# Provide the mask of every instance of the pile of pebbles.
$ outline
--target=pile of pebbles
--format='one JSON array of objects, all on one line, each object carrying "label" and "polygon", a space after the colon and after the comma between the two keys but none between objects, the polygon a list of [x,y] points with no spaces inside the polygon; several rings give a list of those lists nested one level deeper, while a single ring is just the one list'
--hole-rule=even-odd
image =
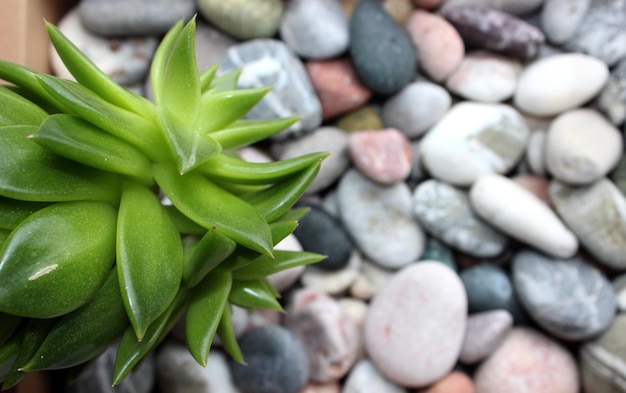
[{"label": "pile of pebbles", "polygon": [[[325,393],[478,392],[589,393],[626,392],[626,168],[622,130],[626,116],[626,0],[83,0],[61,20],[58,26],[106,72],[128,88],[150,97],[147,72],[158,41],[175,21],[198,14],[197,55],[200,69],[219,63],[221,74],[241,67],[240,87],[274,86],[248,118],[301,117],[300,122],[261,144],[242,150],[243,158],[257,161],[283,159],[313,151],[332,152],[300,204],[311,208],[295,233],[277,247],[309,250],[329,255],[323,263],[271,276],[283,296],[286,314],[233,309],[247,367],[232,362],[215,343],[206,369],[197,365],[185,349],[184,337],[174,332],[116,392]],[[113,347],[72,386],[71,392],[109,392]],[[69,76],[54,54],[50,57],[57,75]]]}]

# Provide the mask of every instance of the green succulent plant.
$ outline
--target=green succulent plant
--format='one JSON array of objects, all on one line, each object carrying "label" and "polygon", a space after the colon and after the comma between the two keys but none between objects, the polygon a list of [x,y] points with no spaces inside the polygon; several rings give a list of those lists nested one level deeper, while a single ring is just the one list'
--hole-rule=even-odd
[{"label": "green succulent plant", "polygon": [[165,337],[180,318],[185,318],[187,346],[200,365],[205,365],[215,333],[234,360],[243,361],[232,327],[231,306],[280,310],[279,295],[266,276],[288,268],[320,261],[323,257],[314,253],[274,250],[274,246],[293,231],[306,210],[293,207],[317,173],[326,154],[322,152],[270,163],[248,163],[237,157],[237,148],[259,142],[293,124],[297,119],[250,120],[241,118],[269,91],[265,88],[237,90],[238,71],[217,77],[217,66],[199,73],[195,57],[195,20],[174,25],[157,48],[150,71],[154,102],[123,89],[102,72],[52,24],[45,24],[53,45],[76,82],[48,75],[8,62],[0,61],[0,77],[11,84],[0,87],[0,381],[8,389],[32,371],[82,367],[119,339],[113,382],[120,383],[145,355]]}]

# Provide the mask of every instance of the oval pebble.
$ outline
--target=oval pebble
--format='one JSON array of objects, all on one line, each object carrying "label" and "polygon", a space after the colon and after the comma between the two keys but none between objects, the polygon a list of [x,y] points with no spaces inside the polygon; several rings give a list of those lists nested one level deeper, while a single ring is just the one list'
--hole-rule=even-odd
[{"label": "oval pebble", "polygon": [[338,186],[338,195],[339,213],[342,221],[358,247],[368,258],[386,268],[397,269],[417,260],[423,251],[424,245],[424,234],[413,216],[411,191],[405,183],[399,183],[389,186],[383,186],[373,182],[361,174],[355,169],[351,169],[341,179]]},{"label": "oval pebble", "polygon": [[582,108],[569,111],[563,113],[553,120],[547,132],[546,143],[546,162],[549,173],[555,178],[563,182],[574,185],[589,184],[607,175],[616,165],[623,153],[622,133],[597,111],[589,108]]},{"label": "oval pebble", "polygon": [[615,295],[610,283],[598,270],[579,258],[561,259],[551,258],[531,250],[522,250],[514,256],[512,264],[512,274],[519,300],[536,322],[551,334],[559,338],[570,340],[584,340],[595,336],[607,329],[613,320],[616,309]]},{"label": "oval pebble", "polygon": [[423,228],[435,237],[441,240],[451,247],[473,256],[480,257],[493,257],[502,253],[508,242],[506,237],[481,220],[472,210],[467,192],[463,190],[434,179],[430,179],[419,184],[415,189],[413,195],[413,203],[415,215]]},{"label": "oval pebble", "polygon": [[521,71],[521,65],[516,61],[484,51],[476,51],[466,54],[460,64],[446,81],[445,85],[452,92],[468,100],[482,102],[501,102],[507,100],[512,97],[517,86],[517,79]]},{"label": "oval pebble", "polygon": [[464,5],[471,5],[480,7],[491,8],[508,13],[521,16],[529,13],[535,10],[541,6],[544,0],[445,0],[441,6],[440,11],[442,11],[448,8],[456,7]]},{"label": "oval pebble", "polygon": [[257,38],[268,38],[274,36],[278,29],[284,12],[284,3],[280,0],[229,0],[227,3],[220,0],[198,0],[197,4],[200,14],[209,22],[233,37],[240,40],[249,40]]},{"label": "oval pebble", "polygon": [[503,104],[461,102],[454,105],[424,136],[420,144],[420,153],[424,166],[434,178],[459,186],[469,186],[481,176],[493,173],[507,173],[523,155],[527,142],[529,132],[523,119],[517,111],[511,107]]},{"label": "oval pebble", "polygon": [[238,342],[246,364],[241,364],[231,360],[230,366],[236,386],[242,391],[248,393],[298,393],[306,384],[309,378],[309,362],[307,352],[301,340],[288,330],[280,326],[274,325],[266,325],[251,329],[240,338]]},{"label": "oval pebble", "polygon": [[356,393],[406,393],[406,389],[394,383],[381,374],[379,370],[374,366],[370,360],[366,359],[362,359],[356,364],[350,372],[343,386],[343,392]]},{"label": "oval pebble", "polygon": [[604,264],[610,267],[618,269],[626,269],[626,198],[610,180],[603,178],[589,185],[576,187],[566,185],[557,181],[553,181],[549,188],[550,198],[556,210],[564,221],[578,237],[583,247]]},{"label": "oval pebble", "polygon": [[529,393],[579,393],[579,376],[576,363],[572,355],[558,343],[536,330],[525,327],[517,327],[510,333],[492,355],[479,366],[474,379],[477,393]]},{"label": "oval pebble", "polygon": [[467,321],[466,331],[459,359],[464,364],[469,365],[478,363],[490,356],[502,342],[511,330],[513,326],[513,316],[507,310],[494,310],[470,314]]},{"label": "oval pebble", "polygon": [[417,81],[409,84],[402,89],[397,93],[386,100],[382,108],[382,115],[383,121],[386,127],[395,128],[403,132],[410,138],[416,138],[421,136],[432,126],[447,112],[451,105],[452,100],[450,94],[444,88],[439,85],[425,81]]},{"label": "oval pebble", "polygon": [[419,66],[430,78],[437,82],[442,82],[458,67],[462,60],[465,50],[463,40],[455,28],[446,20],[442,17],[436,14],[417,9],[410,16],[405,25],[407,29],[419,55]]},{"label": "oval pebble", "polygon": [[280,27],[280,37],[295,53],[304,58],[321,59],[331,58],[339,55],[347,50],[349,42],[348,19],[338,0],[290,0],[287,5]]},{"label": "oval pebble", "polygon": [[541,13],[541,26],[549,41],[555,44],[562,44],[566,42],[573,36],[588,10],[592,0],[545,0]]},{"label": "oval pebble", "polygon": [[383,185],[390,185],[404,181],[409,175],[413,165],[411,144],[408,137],[398,130],[391,128],[381,130],[352,132],[348,137],[348,152],[352,162],[357,169],[371,180]]},{"label": "oval pebble", "polygon": [[470,190],[470,201],[474,210],[483,220],[516,239],[555,257],[566,258],[572,257],[578,249],[578,241],[576,237],[547,205],[530,192],[510,179],[500,175],[487,175],[482,177],[473,184]]},{"label": "oval pebble", "polygon": [[465,330],[467,307],[467,301],[464,288],[456,273],[441,263],[425,262],[408,266],[396,273],[384,288],[380,290],[371,302],[365,323],[365,342],[367,351],[372,361],[385,376],[400,385],[408,387],[424,387],[440,379],[451,371],[459,355]]},{"label": "oval pebble", "polygon": [[349,23],[350,41],[349,50],[356,71],[366,86],[376,93],[383,94],[393,94],[409,83],[415,74],[417,66],[417,55],[407,32],[392,19],[386,12],[378,0],[362,0],[356,5]]},{"label": "oval pebble", "polygon": [[518,80],[518,85],[513,98],[515,106],[520,110],[536,116],[552,116],[557,115],[567,110],[576,108],[599,94],[609,77],[609,69],[605,63],[591,56],[579,53],[566,53],[551,56],[535,61],[524,68]]}]

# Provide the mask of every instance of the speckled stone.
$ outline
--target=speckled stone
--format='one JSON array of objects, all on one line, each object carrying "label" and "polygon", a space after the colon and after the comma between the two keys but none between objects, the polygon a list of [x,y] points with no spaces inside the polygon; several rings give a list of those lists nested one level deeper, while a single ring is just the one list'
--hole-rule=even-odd
[{"label": "speckled stone", "polygon": [[498,347],[511,330],[513,326],[513,317],[510,312],[502,309],[470,314],[467,321],[466,331],[459,359],[464,364],[475,364],[485,359],[492,354],[494,350]]},{"label": "speckled stone", "polygon": [[622,314],[617,315],[609,330],[593,341],[588,342],[582,346],[580,350],[582,383],[585,392],[602,393],[614,393],[626,391],[626,335],[623,334],[626,330],[626,314]]},{"label": "speckled stone", "polygon": [[580,258],[562,259],[554,259],[531,250],[522,250],[513,257],[512,273],[517,295],[524,307],[537,323],[554,336],[564,339],[580,341],[591,338],[606,330],[613,320],[616,308],[614,292],[608,280],[596,269]]},{"label": "speckled stone", "polygon": [[278,29],[284,12],[284,3],[280,0],[229,0],[227,3],[220,0],[198,0],[197,5],[201,15],[212,24],[238,40],[247,40],[259,38],[268,38],[274,36]]},{"label": "speckled stone", "polygon": [[356,71],[366,86],[376,93],[383,94],[393,94],[409,83],[415,74],[417,66],[417,56],[407,32],[388,15],[378,0],[363,0],[358,3],[353,12],[350,21],[350,40],[349,51]]},{"label": "speckled stone", "polygon": [[526,60],[536,57],[539,51],[539,47],[545,42],[545,36],[541,30],[510,14],[495,9],[471,5],[460,5],[456,7],[446,7],[439,13],[445,18],[457,29],[464,40],[468,49],[486,49],[504,55]]},{"label": "speckled stone", "polygon": [[338,186],[338,195],[339,211],[342,221],[358,247],[368,258],[386,268],[397,269],[417,260],[423,251],[424,245],[424,234],[413,216],[411,192],[405,183],[397,183],[391,186],[382,186],[367,179],[356,170],[352,168],[343,176]]},{"label": "speckled stone", "polygon": [[604,178],[586,186],[578,187],[568,186],[554,180],[549,189],[551,200],[556,210],[567,225],[577,236],[584,247],[602,263],[617,269],[626,269],[626,198],[609,179]]},{"label": "speckled stone", "polygon": [[617,63],[615,67],[611,71],[608,81],[599,95],[597,101],[598,107],[614,125],[622,125],[626,119],[626,58]]},{"label": "speckled stone", "polygon": [[585,16],[593,0],[545,0],[544,5],[541,11],[541,26],[549,41],[555,44],[562,44],[566,42],[575,34],[576,30]]},{"label": "speckled stone", "polygon": [[366,359],[361,359],[350,372],[343,386],[343,392],[358,393],[406,393],[406,389],[394,383],[384,376],[380,372],[370,360]]},{"label": "speckled stone", "polygon": [[484,222],[472,211],[466,191],[437,180],[431,179],[419,184],[413,192],[413,206],[415,214],[422,227],[433,236],[450,246],[463,252],[478,257],[493,257],[502,253],[508,242],[508,238]]},{"label": "speckled stone", "polygon": [[245,117],[251,119],[271,119],[292,116],[300,116],[300,121],[275,135],[273,139],[282,139],[312,131],[320,126],[322,120],[321,113],[321,106],[302,62],[283,42],[275,39],[255,39],[232,46],[221,60],[221,66],[217,74],[221,75],[237,69],[242,69],[238,82],[238,88],[247,88],[272,87],[270,91]]},{"label": "speckled stone", "polygon": [[424,262],[405,267],[396,273],[384,288],[380,290],[371,302],[365,324],[365,340],[367,351],[372,361],[386,377],[403,386],[412,387],[425,387],[440,379],[451,371],[459,355],[465,331],[467,304],[464,288],[456,273],[442,264],[435,262]]}]

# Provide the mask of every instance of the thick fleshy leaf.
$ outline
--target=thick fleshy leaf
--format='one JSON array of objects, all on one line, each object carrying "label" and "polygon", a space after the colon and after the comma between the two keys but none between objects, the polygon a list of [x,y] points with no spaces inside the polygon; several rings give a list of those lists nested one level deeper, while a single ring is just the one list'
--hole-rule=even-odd
[{"label": "thick fleshy leaf", "polygon": [[211,82],[207,90],[211,90],[214,92],[222,92],[237,89],[237,83],[239,78],[241,74],[241,69],[236,69],[223,75],[214,78]]},{"label": "thick fleshy leaf", "polygon": [[116,175],[75,163],[50,152],[28,138],[37,128],[30,126],[7,126],[0,128],[0,193],[4,197],[27,201],[46,202],[80,200],[102,200],[114,202],[118,200],[120,191],[118,179]]},{"label": "thick fleshy leaf", "polygon": [[13,334],[22,322],[23,318],[15,315],[4,313],[0,313],[0,346],[2,346]]},{"label": "thick fleshy leaf", "polygon": [[195,243],[190,251],[189,256],[185,258],[183,269],[183,286],[190,288],[196,286],[206,275],[229,256],[232,254],[236,247],[236,243],[229,238],[221,234],[214,229],[210,229],[206,233],[197,243]]},{"label": "thick fleshy leaf", "polygon": [[135,94],[116,83],[105,73],[99,68],[55,26],[50,23],[46,22],[46,28],[50,39],[57,53],[67,68],[78,82],[111,103],[117,106],[140,115],[144,115],[152,111],[153,106],[148,100]]},{"label": "thick fleshy leaf", "polygon": [[233,278],[237,280],[251,280],[263,278],[287,269],[299,266],[312,264],[323,260],[325,256],[318,254],[307,252],[279,250],[274,250],[274,259],[266,256],[261,256],[256,259],[250,264],[244,267],[232,271]]},{"label": "thick fleshy leaf", "polygon": [[44,202],[31,202],[18,200],[2,197],[0,197],[0,229],[12,230],[33,213],[45,207],[50,205],[50,203]]},{"label": "thick fleshy leaf", "polygon": [[86,121],[76,116],[63,114],[56,114],[48,117],[30,137],[40,145],[55,153],[85,165],[106,171],[118,173],[130,176],[144,184],[151,184],[152,180],[150,163],[147,156],[130,144],[106,132]]},{"label": "thick fleshy leaf", "polygon": [[234,149],[252,144],[263,140],[285,129],[298,121],[300,118],[292,117],[264,120],[248,120],[246,119],[238,120],[226,127],[217,131],[212,132],[211,136],[221,145],[223,149]]},{"label": "thick fleshy leaf", "polygon": [[36,126],[40,124],[48,115],[45,111],[35,104],[4,86],[0,85],[0,102],[2,102],[2,106],[0,106],[0,126],[13,125],[29,125]]},{"label": "thick fleshy leaf", "polygon": [[0,255],[0,305],[0,311],[33,318],[51,318],[71,312],[87,302],[101,286],[109,273],[115,257],[115,243],[116,211],[112,206],[103,202],[79,201],[58,203],[44,208],[33,214],[17,227],[3,245]]},{"label": "thick fleshy leaf", "polygon": [[222,273],[220,274],[210,274],[194,289],[187,312],[185,330],[185,335],[190,352],[199,364],[206,368],[209,353],[213,340],[224,311],[229,305],[228,299],[232,284],[232,279],[229,273]]},{"label": "thick fleshy leaf", "polygon": [[8,61],[0,60],[0,78],[6,81],[14,84],[20,88],[26,93],[31,100],[41,106],[47,108],[47,111],[61,111],[65,110],[65,106],[53,98],[41,85],[38,78],[42,74],[27,67],[14,63]]},{"label": "thick fleshy leaf", "polygon": [[223,347],[230,356],[236,361],[241,364],[245,364],[242,352],[238,344],[234,329],[232,318],[232,312],[230,307],[225,307],[224,311],[217,329],[217,334]]},{"label": "thick fleshy leaf", "polygon": [[205,70],[199,75],[199,79],[201,92],[202,93],[209,89],[214,79],[216,74],[219,67],[217,64]]},{"label": "thick fleshy leaf", "polygon": [[17,357],[24,333],[22,329],[14,335],[8,340],[0,346],[0,381],[4,381],[13,365],[14,362]]},{"label": "thick fleshy leaf", "polygon": [[59,318],[46,336],[40,347],[21,368],[26,371],[67,368],[79,365],[92,359],[105,350],[116,338],[120,336],[129,325],[122,298],[116,269],[111,269],[105,282],[90,302],[78,309]]},{"label": "thick fleshy leaf", "polygon": [[248,204],[237,197],[222,189],[195,171],[182,175],[178,174],[175,168],[169,163],[158,163],[153,165],[153,173],[157,182],[165,194],[182,213],[205,228],[210,229],[215,227],[217,231],[225,235],[241,245],[265,254],[271,255],[271,233],[266,222],[260,214]]},{"label": "thick fleshy leaf", "polygon": [[193,235],[198,235],[203,236],[208,230],[193,221],[187,217],[174,206],[172,205],[163,206],[170,217],[170,218],[176,227],[178,231],[182,234]]},{"label": "thick fleshy leaf", "polygon": [[152,322],[162,314],[172,302],[180,286],[182,274],[183,253],[180,235],[162,205],[152,191],[143,186],[128,182],[124,184],[119,210],[117,233],[117,261],[120,284],[123,289],[122,295],[127,312],[138,339],[141,339]]},{"label": "thick fleshy leaf", "polygon": [[263,282],[263,278],[258,279],[240,280],[233,280],[231,291],[229,297],[230,302],[241,307],[253,310],[259,308],[265,308],[277,311],[283,311],[282,307],[276,298],[273,290],[269,288],[267,283]]},{"label": "thick fleshy leaf", "polygon": [[209,133],[221,129],[238,120],[247,113],[269,92],[270,88],[256,88],[252,89],[234,90],[222,92],[209,92],[202,95],[200,103],[200,110],[197,122],[198,126],[202,133]]}]

